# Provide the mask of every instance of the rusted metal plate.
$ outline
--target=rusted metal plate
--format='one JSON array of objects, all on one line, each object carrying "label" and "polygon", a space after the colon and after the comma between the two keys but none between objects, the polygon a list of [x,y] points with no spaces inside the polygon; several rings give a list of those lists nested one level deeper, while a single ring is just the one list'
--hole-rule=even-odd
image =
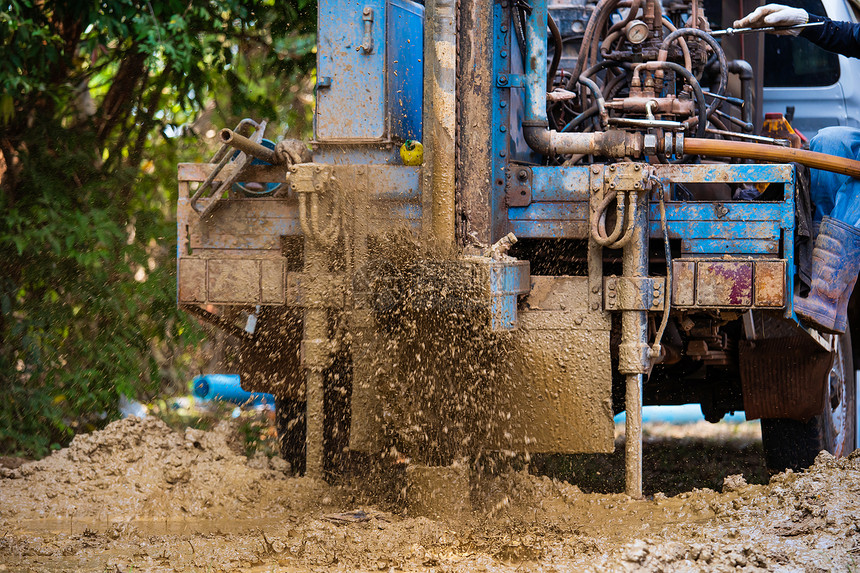
[{"label": "rusted metal plate", "polygon": [[696,263],[693,261],[683,261],[675,260],[673,263],[672,305],[682,307],[691,307],[695,305],[695,275]]},{"label": "rusted metal plate", "polygon": [[[566,453],[589,452],[611,452],[614,448],[614,428],[611,403],[611,368],[609,346],[610,321],[604,313],[557,311],[530,311],[520,314],[521,327],[512,336],[510,375],[502,377],[497,390],[501,423],[486,447],[501,450]],[[582,322],[585,313],[592,328],[585,330],[574,321]]]},{"label": "rusted metal plate", "polygon": [[783,261],[760,261],[755,263],[755,305],[761,307],[775,307],[782,308],[785,304],[785,267]]},{"label": "rusted metal plate", "polygon": [[225,304],[251,304],[282,305],[285,301],[285,269],[286,263],[283,258],[247,257],[226,256],[216,257],[210,252],[208,257],[185,257],[180,259],[178,267],[178,296],[180,304],[206,303]]},{"label": "rusted metal plate", "polygon": [[178,269],[178,303],[201,303],[206,301],[206,261],[199,259],[180,259]]},{"label": "rusted metal plate", "polygon": [[696,301],[699,306],[729,307],[734,306],[748,306],[752,305],[753,267],[751,262],[726,262],[704,261],[697,264],[696,291]]},{"label": "rusted metal plate", "polygon": [[532,200],[532,173],[530,167],[521,165],[519,166],[512,166],[512,176],[507,179],[506,192],[506,204],[510,207],[521,207],[528,206]]},{"label": "rusted metal plate", "polygon": [[227,260],[217,259],[207,261],[208,267],[207,280],[208,298],[210,302],[235,302],[260,303],[260,260],[234,259]]},{"label": "rusted metal plate", "polygon": [[830,353],[823,351],[817,343],[808,337],[794,337],[740,342],[739,357],[745,415],[747,419],[766,418],[787,418],[805,421],[824,410],[825,389],[832,360]]}]

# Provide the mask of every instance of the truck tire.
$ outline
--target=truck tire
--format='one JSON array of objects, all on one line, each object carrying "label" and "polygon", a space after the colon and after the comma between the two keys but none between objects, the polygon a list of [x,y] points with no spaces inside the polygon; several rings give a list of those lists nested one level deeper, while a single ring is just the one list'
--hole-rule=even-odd
[{"label": "truck tire", "polygon": [[787,419],[761,419],[762,439],[767,467],[774,471],[805,469],[811,465],[820,451],[826,450],[838,458],[847,455],[855,449],[857,434],[857,407],[856,384],[853,361],[850,331],[839,337],[833,356],[833,363],[829,372],[824,411],[806,422]]},{"label": "truck tire", "polygon": [[305,402],[296,400],[281,398],[276,400],[275,408],[276,416],[276,428],[280,454],[283,459],[290,463],[292,472],[298,475],[305,474],[306,448],[305,438],[306,434],[305,413]]}]

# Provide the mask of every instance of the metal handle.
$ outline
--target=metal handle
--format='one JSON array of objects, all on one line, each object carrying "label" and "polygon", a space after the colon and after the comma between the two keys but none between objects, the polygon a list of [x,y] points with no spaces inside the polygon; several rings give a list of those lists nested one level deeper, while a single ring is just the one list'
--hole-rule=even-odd
[{"label": "metal handle", "polygon": [[363,10],[362,15],[363,26],[364,32],[362,44],[356,49],[361,51],[365,54],[370,54],[373,50],[372,26],[373,18],[373,9],[367,5]]}]

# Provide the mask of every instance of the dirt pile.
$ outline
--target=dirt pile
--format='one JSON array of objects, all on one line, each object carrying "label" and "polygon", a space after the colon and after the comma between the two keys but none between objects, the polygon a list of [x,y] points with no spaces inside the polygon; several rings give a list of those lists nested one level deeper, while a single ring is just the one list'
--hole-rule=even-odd
[{"label": "dirt pile", "polygon": [[[226,424],[211,432],[174,432],[157,420],[129,419],[109,425],[104,431],[76,438],[72,445],[47,459],[0,471],[0,571],[73,571],[192,570],[231,571],[591,571],[813,571],[851,570],[860,559],[860,452],[840,461],[824,453],[807,472],[778,474],[765,484],[750,484],[744,475],[731,475],[722,480],[721,492],[702,487],[670,497],[660,493],[638,501],[618,493],[584,493],[577,485],[522,470],[493,475],[473,475],[472,513],[458,519],[432,520],[378,502],[357,484],[336,487],[286,474],[281,462],[241,456],[231,448],[232,433]],[[673,473],[699,461],[673,440]]]},{"label": "dirt pile", "polygon": [[332,495],[331,488],[322,483],[301,479],[287,479],[288,464],[279,458],[268,460],[265,456],[249,459],[236,453],[232,444],[236,437],[228,421],[209,432],[188,428],[184,433],[176,432],[156,418],[139,419],[132,417],[109,424],[104,430],[75,437],[70,446],[42,460],[28,463],[16,469],[0,468],[0,517],[72,519],[97,519],[105,521],[125,521],[133,519],[196,517],[214,518],[227,516],[239,518],[281,513],[296,505],[301,508],[318,504]]}]

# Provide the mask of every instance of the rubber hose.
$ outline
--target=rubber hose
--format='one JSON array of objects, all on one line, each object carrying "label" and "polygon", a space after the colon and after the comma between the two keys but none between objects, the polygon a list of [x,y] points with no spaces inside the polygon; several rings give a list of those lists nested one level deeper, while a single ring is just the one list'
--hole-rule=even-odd
[{"label": "rubber hose", "polygon": [[[706,42],[718,57],[720,70],[719,75],[719,83],[717,91],[718,95],[724,95],[727,84],[728,76],[728,66],[725,54],[718,42],[709,34],[701,30],[694,28],[681,28],[667,35],[663,40],[658,57],[658,61],[666,61],[668,54],[668,49],[672,42],[683,36],[693,36]],[[721,103],[720,99],[715,99],[708,108],[707,113],[708,118]]]},{"label": "rubber hose", "polygon": [[795,162],[802,164],[808,167],[846,175],[860,179],[860,161],[853,160],[821,153],[800,149],[778,147],[770,145],[753,143],[699,138],[687,138],[684,142],[684,153],[713,157],[728,157],[780,163]]}]

